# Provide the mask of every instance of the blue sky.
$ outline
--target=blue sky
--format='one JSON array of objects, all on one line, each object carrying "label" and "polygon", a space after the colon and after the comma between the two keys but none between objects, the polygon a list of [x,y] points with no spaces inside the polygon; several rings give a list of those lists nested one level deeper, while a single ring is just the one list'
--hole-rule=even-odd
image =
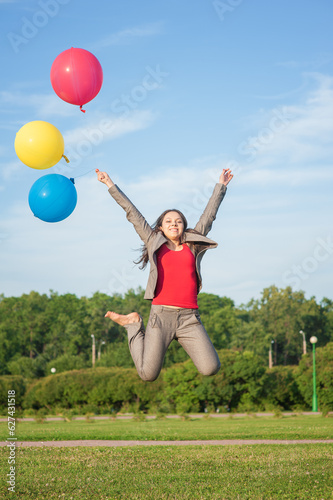
[{"label": "blue sky", "polygon": [[[235,174],[209,236],[220,244],[218,248],[207,253],[203,261],[203,291],[229,297],[238,305],[259,297],[263,288],[273,285],[305,291],[307,297],[332,298],[333,267],[332,194],[333,170],[333,56],[331,26],[333,4],[327,0],[264,1],[260,0],[107,1],[95,2],[74,0],[0,1],[1,45],[0,128],[0,293],[14,297],[35,290],[43,294],[52,290],[88,296],[97,291],[123,294],[130,288],[146,287],[147,274],[133,265],[142,243],[104,186],[96,181],[94,169],[105,170],[152,224],[165,208],[179,207],[187,215],[190,225],[194,226],[223,168],[230,166]],[[91,51],[101,63],[104,75],[103,87],[96,98],[85,106],[86,113],[58,98],[52,88],[49,75],[52,63],[59,53],[71,47],[78,47]],[[34,170],[21,163],[14,151],[15,134],[24,124],[34,120],[49,121],[61,131],[70,163],[60,162],[48,170]],[[37,179],[52,172],[74,177],[79,202],[71,216],[63,222],[47,224],[34,217],[27,202],[30,188]]]}]

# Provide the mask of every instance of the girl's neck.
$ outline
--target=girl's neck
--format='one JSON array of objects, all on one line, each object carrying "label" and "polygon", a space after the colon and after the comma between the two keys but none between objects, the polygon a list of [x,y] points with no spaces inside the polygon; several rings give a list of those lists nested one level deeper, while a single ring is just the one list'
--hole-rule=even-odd
[{"label": "girl's neck", "polygon": [[174,251],[181,250],[182,248],[182,244],[179,240],[175,241],[168,240],[166,244],[166,245],[169,249]]}]

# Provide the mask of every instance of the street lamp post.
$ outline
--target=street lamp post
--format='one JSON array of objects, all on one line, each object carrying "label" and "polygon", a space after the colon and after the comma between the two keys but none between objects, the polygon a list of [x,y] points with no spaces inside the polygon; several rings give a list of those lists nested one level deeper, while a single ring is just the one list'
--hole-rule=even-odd
[{"label": "street lamp post", "polygon": [[272,340],[270,345],[269,352],[269,368],[270,370],[273,366],[272,353],[272,345],[274,342],[274,340]]},{"label": "street lamp post", "polygon": [[101,356],[101,348],[104,343],[105,345],[105,341],[102,341],[100,344],[98,352],[98,360],[100,360]]},{"label": "street lamp post", "polygon": [[315,345],[317,342],[317,337],[313,336],[310,339],[311,344],[312,342],[313,348],[313,390],[312,407],[312,411],[317,413],[318,409],[317,397],[316,388],[316,379],[315,360]]},{"label": "street lamp post", "polygon": [[95,347],[95,338],[93,334],[91,334],[92,340],[92,365],[93,369],[95,366],[95,356],[96,358],[95,352],[96,354]]},{"label": "street lamp post", "polygon": [[305,335],[303,331],[301,329],[299,333],[303,336],[303,354],[306,354],[306,344]]}]

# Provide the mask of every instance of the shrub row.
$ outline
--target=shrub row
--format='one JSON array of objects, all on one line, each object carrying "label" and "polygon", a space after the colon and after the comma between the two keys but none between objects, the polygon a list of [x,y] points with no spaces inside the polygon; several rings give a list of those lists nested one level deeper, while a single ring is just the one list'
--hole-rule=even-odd
[{"label": "shrub row", "polygon": [[[38,380],[30,384],[20,376],[0,376],[0,409],[3,414],[6,410],[8,390],[15,390],[17,408],[38,410],[45,407],[50,412],[59,408],[92,411],[96,413],[117,412],[121,410],[158,412],[159,411],[183,413],[210,410],[251,412],[278,408],[282,410],[310,409],[312,397],[312,364],[310,355],[304,356],[298,367],[286,366],[279,366],[268,369],[263,366],[261,361],[254,353],[223,350],[219,352],[222,366],[218,374],[213,377],[204,377],[198,373],[191,360],[171,366],[163,371],[157,381],[150,383],[141,381],[134,368],[102,368],[74,370],[53,375]],[[333,342],[324,348],[318,350],[318,366],[317,389],[319,408],[333,410],[333,379],[332,374]]]},{"label": "shrub row", "polygon": [[15,407],[19,409],[23,408],[24,398],[28,383],[28,381],[19,375],[9,375],[5,376],[0,376],[0,411],[4,414],[6,414],[8,407],[8,398],[13,398],[12,393],[8,394],[9,391],[15,391]]}]

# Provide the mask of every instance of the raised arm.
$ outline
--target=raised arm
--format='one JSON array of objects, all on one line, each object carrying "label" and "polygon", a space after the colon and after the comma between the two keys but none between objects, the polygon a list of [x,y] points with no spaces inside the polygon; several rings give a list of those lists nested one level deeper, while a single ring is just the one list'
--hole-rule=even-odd
[{"label": "raised arm", "polygon": [[230,169],[223,169],[218,182],[215,187],[212,195],[204,211],[194,229],[206,236],[211,229],[213,223],[216,217],[217,212],[226,192],[227,186],[233,177]]},{"label": "raised arm", "polygon": [[103,183],[107,186],[110,194],[121,207],[125,210],[127,219],[132,223],[136,231],[146,245],[148,239],[152,232],[152,228],[148,223],[143,216],[117,185],[115,185],[109,176],[106,172],[100,172],[97,168],[96,171],[98,180]]}]

